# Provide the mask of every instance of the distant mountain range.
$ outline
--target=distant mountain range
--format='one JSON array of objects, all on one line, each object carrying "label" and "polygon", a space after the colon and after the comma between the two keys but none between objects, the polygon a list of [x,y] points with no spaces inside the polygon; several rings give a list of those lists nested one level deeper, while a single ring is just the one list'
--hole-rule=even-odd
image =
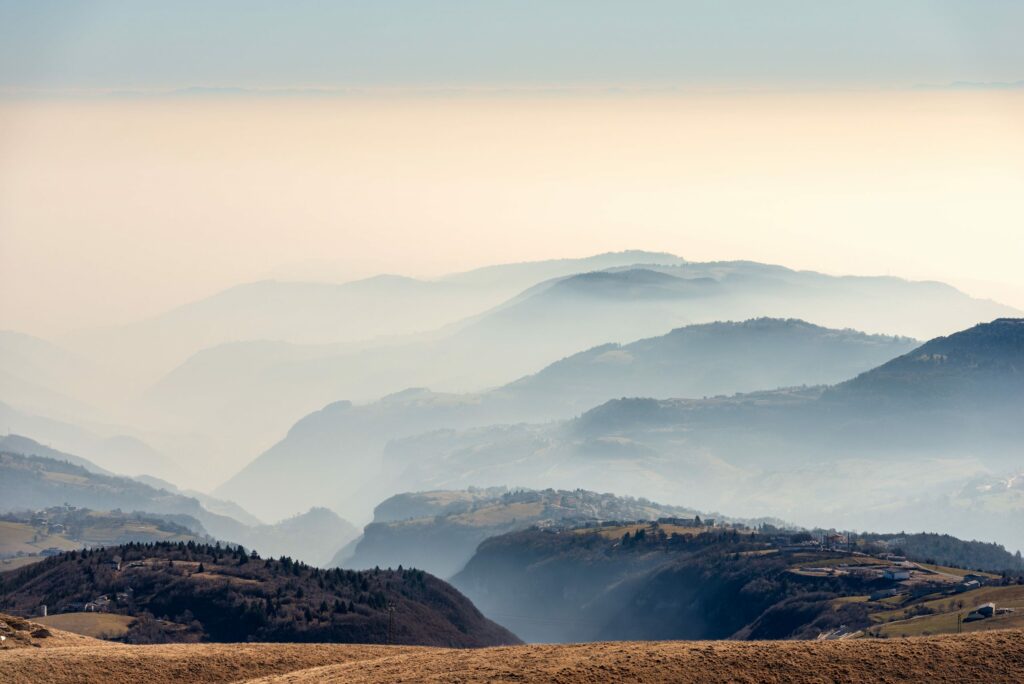
[{"label": "distant mountain range", "polygon": [[[797,318],[832,328],[929,338],[1001,316],[1021,315],[1007,306],[972,298],[944,284],[877,277],[838,277],[745,261],[694,263],[669,254],[631,251],[584,258],[500,265],[429,280],[386,275],[348,283],[261,282],[241,285],[138,323],[68,335],[54,342],[11,333],[0,334],[0,400],[12,431],[33,435],[63,451],[81,454],[118,473],[153,475],[187,488],[206,489],[222,481],[278,441],[300,418],[340,399],[364,404],[418,386],[442,393],[477,394],[535,373],[560,359],[602,345],[626,345],[692,324],[763,317]],[[730,383],[722,370],[707,384],[696,371],[685,373],[696,396],[760,388],[739,375]],[[575,410],[631,393],[596,396],[607,389],[595,378],[593,398],[581,399]],[[564,415],[543,415],[538,400],[534,416],[497,416],[492,420],[554,420]],[[843,377],[830,371],[799,382],[835,382]],[[626,358],[621,352],[595,359],[597,364]],[[656,374],[658,369],[634,365],[630,372]],[[115,436],[123,445],[103,444]]]},{"label": "distant mountain range", "polygon": [[36,440],[47,443],[46,449],[52,448],[61,452],[72,452],[89,459],[95,469],[101,467],[94,462],[101,463],[103,470],[129,475],[151,474],[166,479],[180,479],[185,475],[181,467],[140,439],[123,433],[120,429],[109,426],[106,431],[101,428],[97,431],[74,424],[22,411],[0,401],[0,422],[8,436],[20,434],[33,436]]},{"label": "distant mountain range", "polygon": [[[758,319],[740,323],[716,323],[683,327],[665,335],[624,345],[608,344],[563,359],[531,375],[490,391],[473,394],[436,393],[425,390],[408,390],[360,407],[345,401],[331,404],[296,423],[287,437],[218,489],[218,493],[268,517],[281,517],[311,499],[354,516],[391,492],[392,478],[380,458],[387,442],[442,429],[463,429],[500,423],[543,422],[572,417],[610,398],[626,396],[663,397],[715,395],[768,387],[836,382],[884,362],[917,346],[914,340],[823,328],[797,320]],[[402,482],[404,490],[422,488],[414,478]]]},{"label": "distant mountain range", "polygon": [[204,349],[154,384],[145,397],[147,407],[209,430],[227,430],[249,443],[258,424],[263,441],[282,431],[301,416],[336,399],[367,401],[417,385],[441,391],[474,391],[507,383],[581,350],[608,343],[627,343],[694,323],[762,317],[797,318],[835,327],[927,338],[992,318],[1020,313],[1005,306],[974,299],[939,283],[916,283],[890,278],[840,278],[744,262],[667,266],[647,265],[571,275],[539,283],[492,309],[424,335],[383,340],[371,345],[309,345],[278,341],[244,341]]},{"label": "distant mountain range", "polygon": [[233,342],[266,340],[308,345],[355,343],[431,331],[489,308],[542,281],[578,273],[636,264],[670,265],[684,263],[678,256],[636,250],[582,258],[528,262],[487,267],[430,280],[387,274],[344,283],[263,281],[238,285],[196,302],[188,303],[153,318],[126,326],[79,332],[60,341],[97,358],[121,357],[123,363],[134,363],[147,373],[165,373],[201,350]]},{"label": "distant mountain range", "polygon": [[[768,512],[799,522],[815,512],[831,522],[852,527],[899,510],[898,502],[933,496],[971,475],[1012,471],[1024,456],[1024,379],[1019,358],[1024,345],[1024,320],[1000,319],[924,345],[850,381],[834,386],[785,389],[700,399],[615,399],[570,420],[548,424],[495,425],[464,430],[427,433],[390,442],[385,451],[386,466],[399,482],[430,488],[489,486],[516,478],[526,486],[577,486],[687,502],[697,508],[730,510],[742,516]],[[975,518],[979,537],[995,530]],[[999,537],[1005,543],[1019,543],[1018,539]]]}]

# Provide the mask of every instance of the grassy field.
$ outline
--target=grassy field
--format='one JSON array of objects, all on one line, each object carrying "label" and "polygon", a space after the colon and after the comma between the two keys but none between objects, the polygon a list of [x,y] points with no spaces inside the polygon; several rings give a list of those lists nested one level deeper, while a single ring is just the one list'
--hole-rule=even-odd
[{"label": "grassy field", "polygon": [[542,502],[522,502],[507,504],[496,504],[492,506],[485,506],[471,512],[456,515],[451,518],[454,523],[472,526],[487,526],[511,522],[515,520],[529,519],[540,515],[545,508]]},{"label": "grassy field", "polygon": [[1000,577],[999,575],[983,572],[943,566],[920,563],[918,563],[919,566],[937,573],[953,575],[963,577],[969,574],[978,575],[992,579]]},{"label": "grassy field", "polygon": [[837,607],[845,604],[870,602],[869,596],[846,596],[835,599],[832,603]]},{"label": "grassy field", "polygon": [[[970,611],[965,610],[950,613],[922,616],[900,621],[886,623],[872,629],[871,633],[886,637],[912,637],[945,634],[955,634],[957,630],[957,613],[965,617]],[[967,633],[1024,628],[1024,612],[1017,612],[1012,614],[998,615],[991,618],[962,624],[962,632]]]},{"label": "grassy field", "polygon": [[861,556],[856,556],[843,554],[838,556],[824,557],[819,560],[814,560],[812,564],[822,566],[839,566],[844,565],[852,567],[887,567],[892,564],[877,558]]},{"label": "grassy field", "polygon": [[429,648],[317,644],[211,644],[148,646],[115,645],[13,649],[0,653],[0,681],[10,684],[126,683],[177,684],[181,682],[245,682],[263,684],[442,682],[599,683],[614,681],[665,683],[807,684],[825,682],[933,683],[983,681],[997,684],[1019,682],[1024,660],[1024,635],[1017,631],[928,638],[807,642],[622,642],[567,645],[538,645],[464,650]]},{"label": "grassy field", "polygon": [[38,555],[32,555],[30,556],[23,556],[11,558],[4,558],[0,559],[0,572],[4,572],[14,570],[43,560],[44,556]]},{"label": "grassy field", "polygon": [[[989,602],[994,602],[999,607],[1019,608],[1024,612],[1024,584],[1002,587],[984,587],[960,594],[945,596],[917,604],[934,611],[943,612],[951,612],[960,609],[952,604],[962,602],[963,610],[970,611],[974,607]],[[906,608],[892,610],[876,613],[871,617],[877,622],[886,622],[905,617]]]},{"label": "grassy field", "polygon": [[[129,540],[150,542],[161,541],[186,541],[194,537],[162,529],[153,520],[139,520],[128,517],[98,512],[90,512],[85,525],[76,531],[76,539],[72,539],[66,534],[47,534],[42,527],[37,528],[26,522],[0,521],[0,571],[12,570],[39,560],[41,551],[51,548],[67,551],[79,549],[88,546],[113,545]],[[14,557],[17,553],[28,554],[20,559]]]},{"label": "grassy field", "polygon": [[[957,616],[966,617],[976,606],[993,601],[998,608],[1014,608],[1013,614],[999,615],[983,620],[963,624],[962,628],[964,632],[985,631],[1024,627],[1024,586],[1017,585],[1004,587],[984,587],[961,594],[943,597],[896,609],[874,613],[870,617],[877,623],[871,632],[884,636],[917,636],[929,634],[948,634],[957,632]],[[912,613],[919,606],[936,613],[916,616]]]},{"label": "grassy field", "polygon": [[133,621],[133,617],[106,613],[84,612],[77,613],[67,613],[52,615],[47,617],[33,618],[34,622],[76,634],[98,638],[118,638],[127,633],[129,624]]},{"label": "grassy field", "polygon": [[9,556],[20,552],[30,554],[36,554],[46,548],[54,547],[63,550],[73,550],[81,547],[81,545],[68,539],[62,535],[48,535],[37,530],[29,523],[0,521],[0,556]]},{"label": "grassy field", "polygon": [[[595,528],[580,528],[575,531],[580,534],[594,533],[595,532],[608,539],[618,539],[628,532],[634,536],[640,529],[649,534],[654,529],[647,523],[620,526]],[[690,536],[700,534],[710,529],[706,527],[686,527],[668,524],[660,524],[656,526],[668,535],[677,534]]]},{"label": "grassy field", "polygon": [[126,519],[122,517],[112,516],[102,513],[95,512],[89,515],[89,523],[82,532],[82,537],[92,545],[114,545],[128,539],[151,542],[160,541],[185,541],[192,537],[160,529],[152,521]]}]

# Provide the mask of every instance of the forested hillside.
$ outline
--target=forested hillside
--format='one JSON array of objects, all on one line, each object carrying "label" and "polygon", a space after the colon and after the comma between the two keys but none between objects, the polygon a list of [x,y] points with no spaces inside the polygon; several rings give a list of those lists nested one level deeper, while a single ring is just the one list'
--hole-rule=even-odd
[{"label": "forested hillside", "polygon": [[[264,559],[244,549],[191,543],[132,544],[63,554],[0,577],[0,611],[34,614],[44,602],[52,613],[79,610],[88,602],[110,601],[105,610],[141,618],[146,631],[137,638],[153,641],[240,641],[389,643],[466,647],[516,643],[517,637],[483,617],[465,597],[442,581],[422,571],[411,569],[354,571],[316,569],[288,558]],[[161,627],[152,624],[155,617],[173,624]]]}]

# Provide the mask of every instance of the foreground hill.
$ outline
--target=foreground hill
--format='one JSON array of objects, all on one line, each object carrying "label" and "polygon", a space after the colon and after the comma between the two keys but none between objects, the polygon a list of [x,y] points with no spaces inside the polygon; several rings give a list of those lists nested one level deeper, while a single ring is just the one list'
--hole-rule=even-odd
[{"label": "foreground hill", "polygon": [[[77,647],[100,650],[113,647],[111,643],[50,627],[40,623],[0,612],[0,637],[4,637],[0,653],[1,660],[4,653],[22,650]],[[5,661],[0,660],[0,676],[4,674]],[[10,681],[5,678],[1,681]]]},{"label": "foreground hill", "polygon": [[[96,550],[66,553],[0,576],[0,608],[13,612],[34,614],[45,602],[52,614],[81,611],[86,604],[138,619],[125,638],[138,643],[173,641],[242,641],[391,643],[466,647],[517,643],[515,636],[483,617],[468,600],[444,582],[419,570],[325,571],[284,558],[264,560],[243,550],[189,543],[158,543],[114,546]],[[162,624],[152,620],[153,616],[167,616]]]},{"label": "foreground hill", "polygon": [[[435,393],[424,389],[404,391],[363,406],[337,401],[299,421],[285,439],[256,459],[217,491],[263,514],[282,516],[312,500],[345,511],[362,506],[364,510],[397,489],[421,489],[425,483],[412,480],[392,484],[378,470],[384,445],[389,441],[441,429],[463,429],[497,423],[542,422],[571,417],[615,397],[697,397],[776,387],[841,381],[905,353],[918,344],[910,339],[823,328],[798,320],[759,319],[742,322],[722,322],[682,327],[667,334],[623,345],[607,344],[563,359],[530,376],[489,391],[472,394]],[[340,454],[338,444],[346,445]]]},{"label": "foreground hill", "polygon": [[0,653],[0,676],[12,684],[61,684],[114,681],[142,681],[158,684],[236,682],[295,684],[315,683],[377,684],[418,681],[459,681],[467,684],[500,681],[536,683],[630,681],[683,684],[817,684],[821,682],[934,684],[972,681],[1017,684],[1024,661],[1024,639],[1019,631],[893,640],[855,640],[808,642],[628,642],[551,646],[521,646],[465,650],[317,644],[210,644],[145,647],[117,646],[96,650],[87,647],[52,650],[26,649]]},{"label": "foreground hill", "polygon": [[655,519],[666,516],[693,516],[696,512],[682,507],[666,506],[644,500],[585,491],[527,490],[512,491],[504,487],[483,490],[439,491],[400,494],[387,499],[375,508],[373,522],[365,527],[363,535],[354,546],[343,550],[331,561],[334,566],[361,568],[396,566],[416,567],[446,578],[459,571],[472,556],[479,543],[490,537],[538,525],[556,525],[562,527],[611,520]]}]

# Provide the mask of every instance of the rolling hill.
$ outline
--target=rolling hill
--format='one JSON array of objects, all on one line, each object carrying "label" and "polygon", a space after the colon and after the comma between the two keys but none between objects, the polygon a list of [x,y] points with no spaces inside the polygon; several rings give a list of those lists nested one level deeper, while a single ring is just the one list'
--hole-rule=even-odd
[{"label": "rolling hill", "polygon": [[[518,643],[518,638],[482,616],[469,601],[445,583],[419,570],[379,570],[364,572],[315,569],[287,558],[264,560],[243,550],[190,543],[125,544],[97,550],[65,553],[0,577],[0,607],[9,612],[32,612],[45,602],[53,613],[80,610],[79,606],[106,595],[111,613],[135,616],[140,624],[133,627],[152,642],[204,640],[218,642],[248,641],[381,643],[465,647]],[[146,615],[171,616],[174,627],[152,625]]]}]

